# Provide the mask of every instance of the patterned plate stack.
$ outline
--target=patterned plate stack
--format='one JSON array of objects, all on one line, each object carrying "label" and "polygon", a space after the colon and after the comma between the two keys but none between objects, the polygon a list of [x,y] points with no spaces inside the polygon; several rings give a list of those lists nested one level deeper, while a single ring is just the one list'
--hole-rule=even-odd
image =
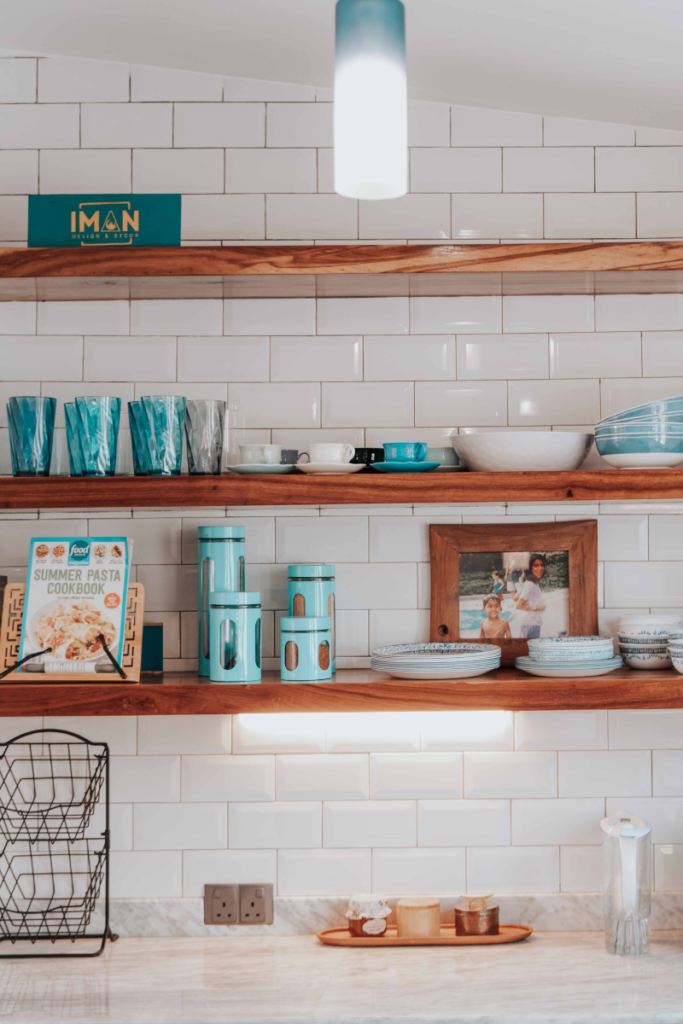
[{"label": "patterned plate stack", "polygon": [[515,662],[517,668],[532,675],[560,678],[582,677],[603,675],[622,666],[622,658],[614,655],[612,638],[585,636],[561,636],[549,638],[533,639],[528,640],[529,656],[517,658]]},{"label": "patterned plate stack", "polygon": [[371,666],[373,670],[380,671],[398,678],[413,679],[454,679],[474,677],[488,672],[500,666],[501,649],[495,645],[458,643],[427,643],[387,646],[372,650]]}]

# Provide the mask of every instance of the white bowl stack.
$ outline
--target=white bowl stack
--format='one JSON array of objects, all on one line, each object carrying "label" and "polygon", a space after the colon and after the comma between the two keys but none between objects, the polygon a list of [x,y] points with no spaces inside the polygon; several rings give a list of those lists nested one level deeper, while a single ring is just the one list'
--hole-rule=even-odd
[{"label": "white bowl stack", "polygon": [[669,651],[672,664],[676,671],[683,674],[683,630],[674,630],[669,635]]},{"label": "white bowl stack", "polygon": [[492,671],[500,666],[501,648],[494,645],[469,643],[426,643],[385,646],[372,651],[371,668],[398,678],[413,679],[453,679],[474,677]]},{"label": "white bowl stack", "polygon": [[613,642],[611,638],[591,636],[563,636],[559,637],[530,639],[528,643],[529,657],[520,657],[515,660],[516,667],[532,675],[560,678],[585,677],[602,675],[622,667],[622,658],[614,655]]},{"label": "white bowl stack", "polygon": [[[683,637],[683,614],[654,614],[622,617],[618,621],[618,639],[619,651],[628,666],[635,669],[651,671],[670,668],[672,664],[672,655],[669,649],[670,635],[678,630]],[[681,653],[683,658],[683,647]]]}]

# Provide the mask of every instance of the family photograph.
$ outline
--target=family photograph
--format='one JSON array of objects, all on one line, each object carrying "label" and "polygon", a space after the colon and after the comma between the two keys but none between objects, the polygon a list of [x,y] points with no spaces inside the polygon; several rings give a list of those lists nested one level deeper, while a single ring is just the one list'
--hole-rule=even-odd
[{"label": "family photograph", "polygon": [[567,551],[530,551],[526,552],[490,552],[460,553],[459,560],[459,627],[461,639],[484,640],[528,639],[564,635],[568,630],[569,571]]}]

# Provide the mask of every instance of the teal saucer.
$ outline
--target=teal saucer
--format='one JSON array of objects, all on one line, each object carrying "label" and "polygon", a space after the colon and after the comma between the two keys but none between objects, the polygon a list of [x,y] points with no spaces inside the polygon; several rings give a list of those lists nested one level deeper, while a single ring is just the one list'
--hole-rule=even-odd
[{"label": "teal saucer", "polygon": [[392,473],[418,473],[432,471],[436,469],[440,466],[440,462],[428,462],[424,461],[420,462],[410,461],[392,461],[371,464],[371,468],[379,472]]}]

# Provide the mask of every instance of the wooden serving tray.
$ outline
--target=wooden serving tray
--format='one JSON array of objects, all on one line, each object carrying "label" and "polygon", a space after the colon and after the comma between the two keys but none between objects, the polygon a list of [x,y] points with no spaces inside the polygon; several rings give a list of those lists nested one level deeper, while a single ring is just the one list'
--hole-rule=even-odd
[{"label": "wooden serving tray", "polygon": [[327,929],[316,934],[321,943],[339,946],[419,946],[488,945],[518,942],[527,938],[534,932],[531,927],[519,925],[501,924],[499,935],[473,936],[455,936],[455,925],[442,925],[440,937],[398,937],[396,926],[389,926],[386,933],[382,936],[357,937],[350,934],[347,928]]}]

